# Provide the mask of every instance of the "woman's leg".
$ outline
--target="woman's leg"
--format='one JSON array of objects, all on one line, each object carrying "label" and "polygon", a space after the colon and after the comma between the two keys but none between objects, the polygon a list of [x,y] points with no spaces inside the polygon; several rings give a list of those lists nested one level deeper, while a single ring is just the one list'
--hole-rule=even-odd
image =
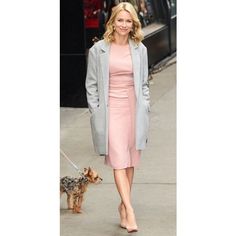
[{"label": "woman's leg", "polygon": [[130,193],[131,191],[131,190],[133,182],[134,171],[134,167],[129,167],[127,168],[126,169],[126,174],[129,182],[130,188]]},{"label": "woman's leg", "polygon": [[[121,202],[118,208],[120,213],[121,223],[121,227],[125,228],[126,226],[126,211],[125,206],[121,198]],[[126,174],[129,182],[130,190],[130,194],[131,196],[131,192],[133,181],[134,171],[134,167],[129,167],[127,168],[126,169]]]},{"label": "woman's leg", "polygon": [[123,203],[125,205],[126,213],[126,227],[128,231],[137,229],[137,225],[136,222],[135,217],[131,203],[130,194],[130,187],[129,180],[127,176],[126,169],[115,169],[114,172],[114,177],[117,188]]}]

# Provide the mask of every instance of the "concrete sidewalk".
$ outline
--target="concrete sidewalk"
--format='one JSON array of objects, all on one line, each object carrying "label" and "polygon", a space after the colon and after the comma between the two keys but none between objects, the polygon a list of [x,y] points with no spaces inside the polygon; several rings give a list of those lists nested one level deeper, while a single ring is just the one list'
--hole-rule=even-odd
[{"label": "concrete sidewalk", "polygon": [[[142,152],[142,156],[140,164],[136,169],[134,179],[132,198],[133,205],[136,215],[139,231],[133,234],[144,236],[172,236],[176,235],[176,64],[174,64],[159,73],[155,74],[150,82],[151,104],[151,119],[148,148]],[[90,131],[89,116],[88,108],[61,108],[61,149],[68,155],[72,161],[82,169],[89,166],[95,169],[103,177],[103,182],[99,185],[89,185],[82,207],[83,214],[74,214],[70,211],[66,209],[66,195],[62,197],[60,202],[61,236],[76,236],[80,235],[91,236],[109,236],[128,235],[127,230],[119,228],[119,216],[117,208],[120,201],[114,182],[112,169],[104,165],[104,158],[98,156],[94,153]],[[61,156],[60,169],[60,176],[70,175],[76,176],[76,171],[63,156]]]}]

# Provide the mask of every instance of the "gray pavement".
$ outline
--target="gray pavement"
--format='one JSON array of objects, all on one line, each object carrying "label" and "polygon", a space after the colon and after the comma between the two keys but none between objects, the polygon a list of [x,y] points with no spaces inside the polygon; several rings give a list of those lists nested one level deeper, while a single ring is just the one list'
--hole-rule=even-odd
[{"label": "gray pavement", "polygon": [[[142,152],[142,156],[140,164],[135,170],[134,183],[132,193],[132,202],[136,215],[136,219],[139,227],[139,231],[132,234],[143,236],[172,236],[176,235],[176,64],[173,64],[159,73],[153,75],[153,79],[150,82],[151,106],[151,112],[149,138],[148,148]],[[112,169],[104,164],[104,158],[98,156],[94,153],[90,131],[89,116],[88,108],[61,108],[61,132],[60,136],[61,140],[61,147],[71,160],[82,169],[89,166],[95,169],[103,177],[103,182],[98,185],[89,185],[82,206],[82,214],[74,214],[70,211],[66,209],[66,197],[64,194],[60,201],[60,222],[61,236],[76,236],[80,235],[91,236],[111,236],[128,235],[127,231],[119,227],[119,216],[117,208],[120,200],[114,182]],[[67,175],[76,176],[77,174],[75,170],[61,154],[60,171],[60,175],[63,176]]]}]

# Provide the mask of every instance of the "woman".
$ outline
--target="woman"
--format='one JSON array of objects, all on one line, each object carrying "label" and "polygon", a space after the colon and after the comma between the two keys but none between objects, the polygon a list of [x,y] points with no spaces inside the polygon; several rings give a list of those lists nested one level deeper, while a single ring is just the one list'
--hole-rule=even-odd
[{"label": "woman", "polygon": [[98,154],[105,155],[105,163],[113,168],[115,182],[121,198],[121,202],[118,208],[121,220],[120,225],[122,228],[126,228],[128,232],[134,232],[138,230],[134,212],[131,202],[131,191],[134,173],[134,169],[139,163],[141,151],[146,147],[149,122],[149,114],[150,107],[149,100],[148,73],[147,52],[146,48],[141,42],[143,35],[141,30],[141,26],[134,8],[130,3],[122,2],[113,8],[111,17],[106,25],[106,31],[104,35],[104,39],[96,43],[89,51],[86,84],[88,105],[91,113],[91,127],[94,146]]}]

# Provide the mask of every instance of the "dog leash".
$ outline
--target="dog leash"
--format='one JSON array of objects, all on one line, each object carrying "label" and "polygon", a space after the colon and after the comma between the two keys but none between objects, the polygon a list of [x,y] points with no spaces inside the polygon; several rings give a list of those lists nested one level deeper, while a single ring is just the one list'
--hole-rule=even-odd
[{"label": "dog leash", "polygon": [[66,158],[69,163],[80,173],[82,173],[78,167],[78,166],[75,165],[70,158],[66,155],[64,151],[60,148],[60,153],[64,156],[62,157]]}]

